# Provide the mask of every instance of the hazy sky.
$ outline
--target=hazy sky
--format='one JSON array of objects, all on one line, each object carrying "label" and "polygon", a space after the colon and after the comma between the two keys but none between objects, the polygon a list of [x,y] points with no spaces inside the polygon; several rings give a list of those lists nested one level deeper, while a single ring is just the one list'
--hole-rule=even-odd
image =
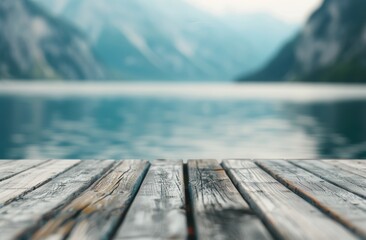
[{"label": "hazy sky", "polygon": [[304,22],[309,15],[315,9],[321,4],[322,0],[186,0],[194,5],[207,11],[211,12],[215,14],[225,14],[234,12],[245,13],[249,13],[262,12],[269,13],[287,22],[300,23]]}]

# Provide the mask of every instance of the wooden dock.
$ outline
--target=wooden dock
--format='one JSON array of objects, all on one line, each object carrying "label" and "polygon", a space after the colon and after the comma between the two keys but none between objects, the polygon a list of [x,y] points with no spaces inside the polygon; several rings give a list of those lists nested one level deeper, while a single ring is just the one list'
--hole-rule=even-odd
[{"label": "wooden dock", "polygon": [[265,239],[366,239],[366,161],[358,160],[226,160],[220,163],[215,160],[191,160],[185,163],[178,161],[106,160],[2,160],[0,164],[0,239],[120,239],[202,239],[206,240]]}]

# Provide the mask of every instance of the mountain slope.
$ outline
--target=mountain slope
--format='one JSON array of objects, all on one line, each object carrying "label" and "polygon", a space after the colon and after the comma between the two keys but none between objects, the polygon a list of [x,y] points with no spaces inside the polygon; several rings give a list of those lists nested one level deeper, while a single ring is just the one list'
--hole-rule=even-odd
[{"label": "mountain slope", "polygon": [[29,79],[33,78],[42,79],[98,79],[103,77],[102,71],[94,56],[90,50],[87,42],[81,33],[76,29],[60,20],[50,16],[35,4],[27,0],[0,0],[0,79]]},{"label": "mountain slope", "polygon": [[279,53],[264,68],[253,74],[246,76],[241,80],[260,81],[276,81],[287,80],[317,82],[366,82],[366,1],[360,0],[325,0],[319,9],[312,15],[299,35],[283,47]]},{"label": "mountain slope", "polygon": [[[230,80],[242,72],[244,66],[246,72],[251,71],[264,63],[277,47],[294,32],[295,27],[265,15],[241,16],[233,18],[213,16],[192,6],[184,0],[77,0],[35,0],[41,3],[57,16],[62,16],[87,33],[98,56],[109,70],[114,73],[116,78],[120,76],[130,79],[144,79],[209,80]],[[253,25],[263,31],[253,30]],[[272,28],[270,24],[275,24],[278,28]],[[266,37],[262,37],[264,31]]]}]

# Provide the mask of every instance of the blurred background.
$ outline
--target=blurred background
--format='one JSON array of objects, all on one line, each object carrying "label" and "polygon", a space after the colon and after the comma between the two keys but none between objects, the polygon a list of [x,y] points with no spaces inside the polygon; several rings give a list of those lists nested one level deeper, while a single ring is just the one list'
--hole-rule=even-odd
[{"label": "blurred background", "polygon": [[147,159],[164,158],[176,159],[199,158],[366,158],[366,13],[366,0],[256,0],[77,0],[0,0],[0,158],[143,158]]}]

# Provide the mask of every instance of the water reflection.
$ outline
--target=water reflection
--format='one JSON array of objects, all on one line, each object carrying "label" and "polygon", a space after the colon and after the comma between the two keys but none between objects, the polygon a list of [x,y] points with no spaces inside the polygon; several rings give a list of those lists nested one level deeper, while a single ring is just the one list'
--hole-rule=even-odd
[{"label": "water reflection", "polygon": [[[300,106],[293,105],[291,111],[295,113],[291,115],[297,117],[294,118],[294,124],[299,125],[304,128],[306,133],[316,139],[319,151],[321,156],[329,157],[346,158],[350,157],[357,158],[366,158],[366,101],[339,101],[339,102],[308,104]],[[314,120],[313,124],[302,121],[302,118],[306,117],[311,116]]]},{"label": "water reflection", "polygon": [[366,158],[366,101],[344,101],[301,103],[279,101],[239,99],[191,99],[168,97],[90,97],[59,99],[30,96],[26,97],[2,96],[0,100],[0,107],[2,114],[0,121],[0,158],[145,158],[149,159],[160,158],[244,158],[315,158],[319,157],[334,158]]}]

